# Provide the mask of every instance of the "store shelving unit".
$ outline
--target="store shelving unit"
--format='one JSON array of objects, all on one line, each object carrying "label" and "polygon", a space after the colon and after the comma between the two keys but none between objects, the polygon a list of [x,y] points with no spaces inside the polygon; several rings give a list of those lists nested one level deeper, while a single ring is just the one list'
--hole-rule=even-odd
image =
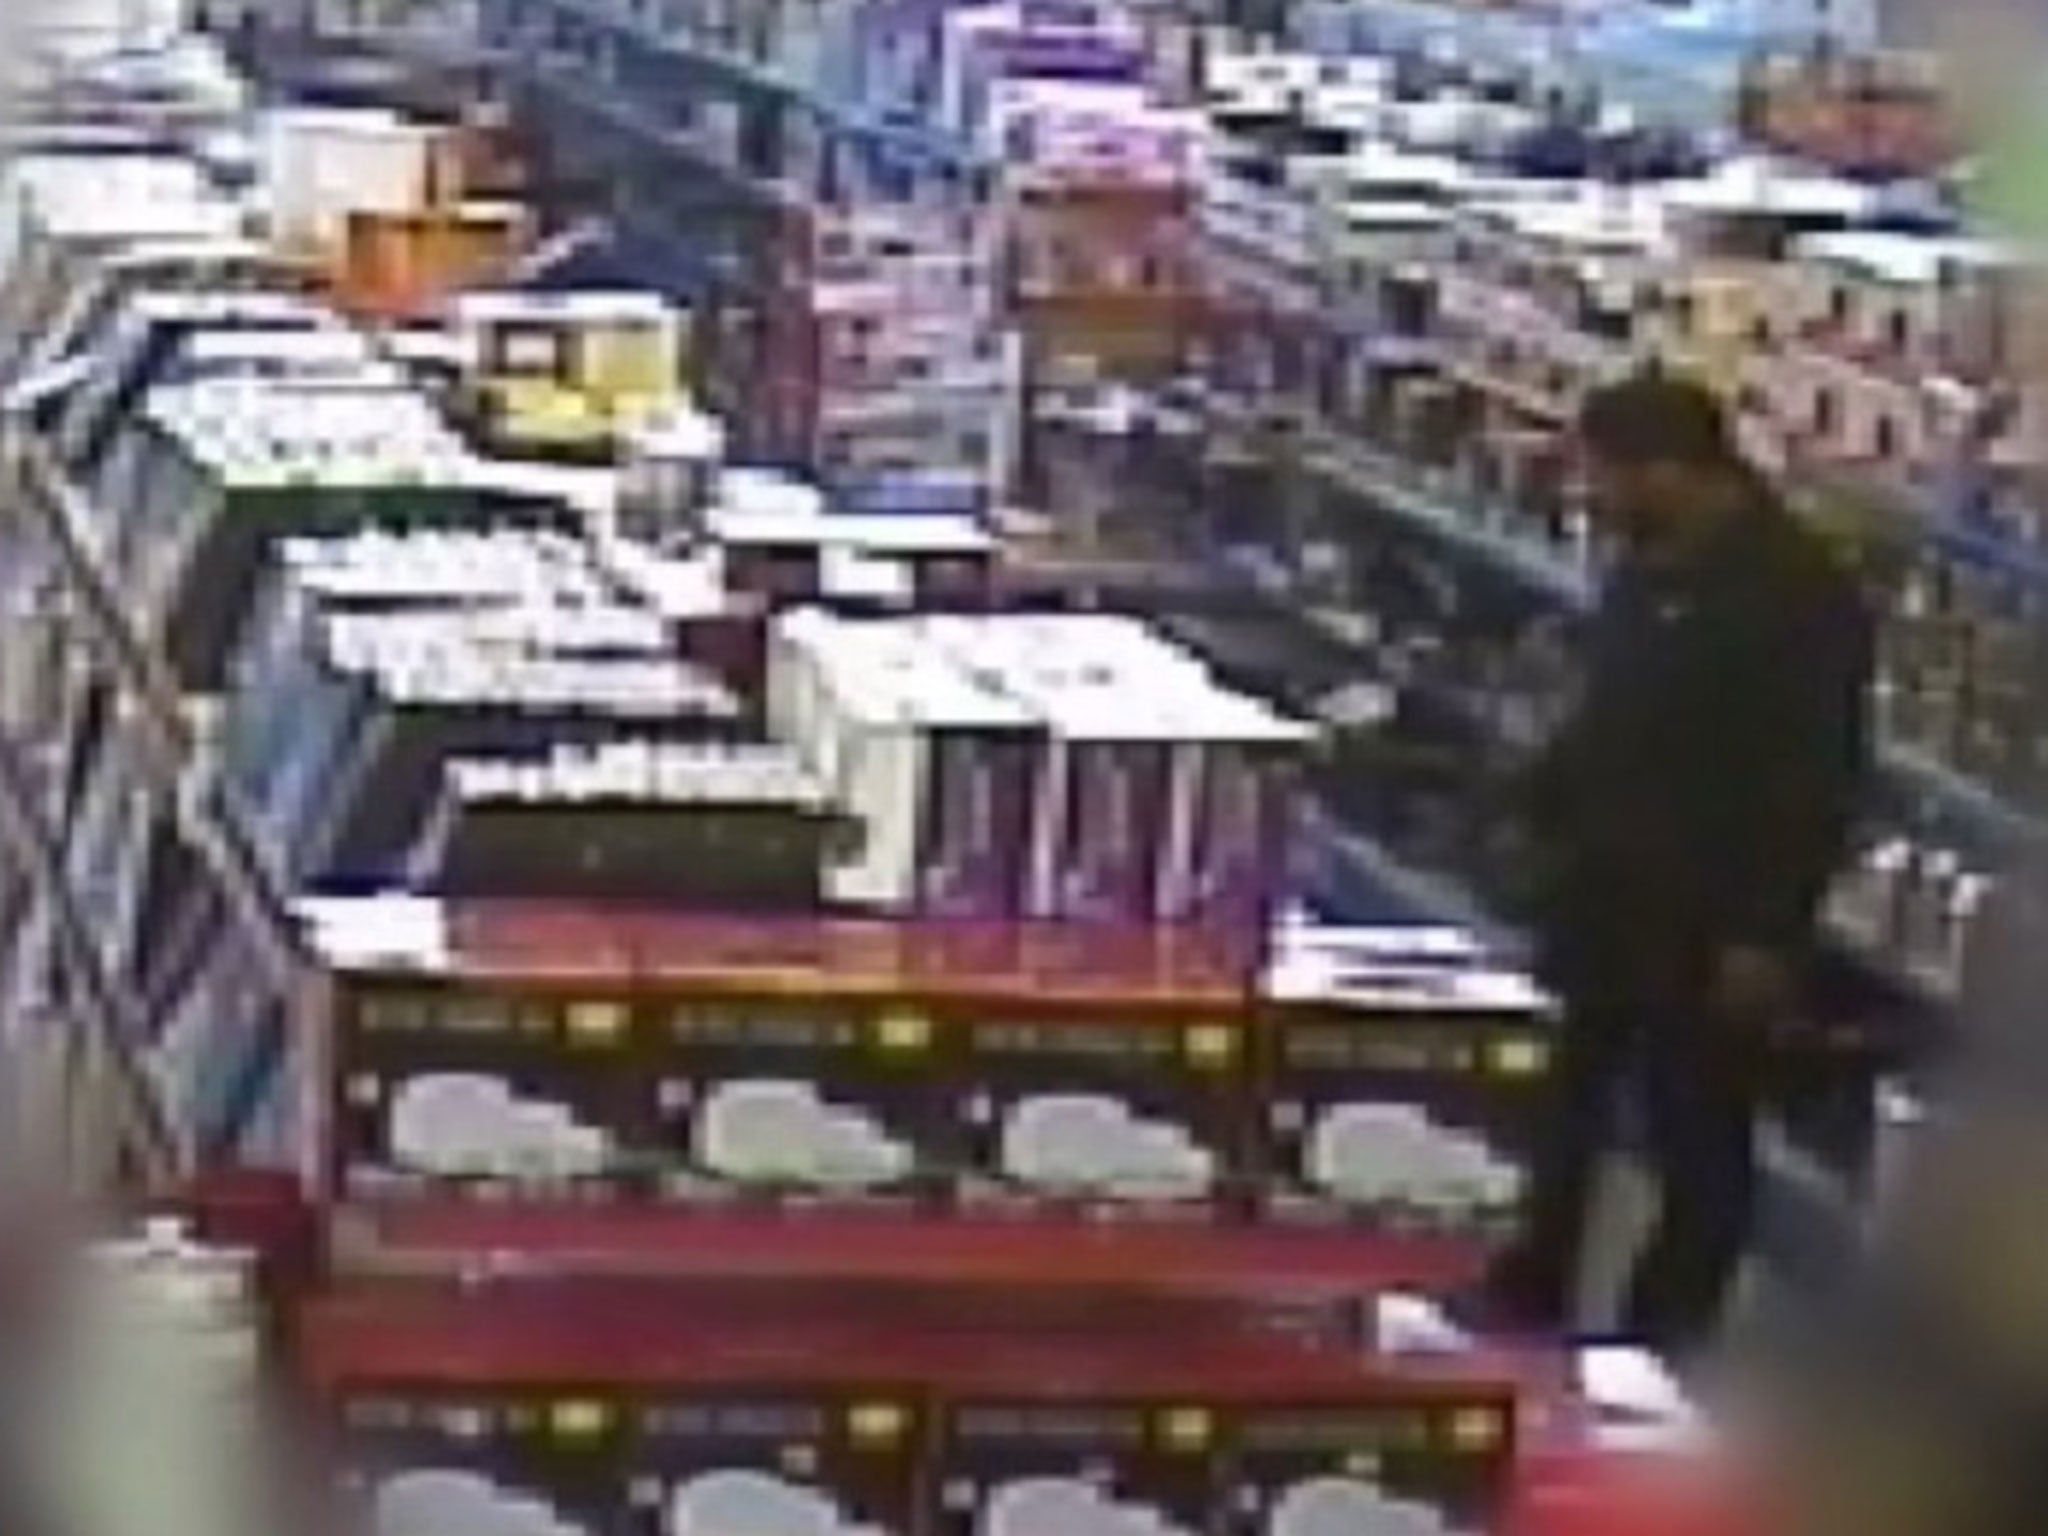
[{"label": "store shelving unit", "polygon": [[[0,451],[9,470],[7,508],[32,540],[52,554],[63,592],[83,620],[83,645],[99,665],[72,673],[73,687],[108,686],[150,745],[143,756],[150,794],[173,807],[178,833],[217,892],[256,965],[283,998],[302,999],[307,981],[299,932],[286,901],[216,777],[201,732],[110,570],[106,552],[90,529],[109,526],[60,466],[35,419],[16,413],[0,417]],[[57,964],[50,978],[101,1057],[117,1091],[119,1152],[159,1180],[189,1168],[196,1149],[173,1138],[163,1102],[165,1087],[145,1055],[150,1032],[139,998],[126,984],[107,948],[111,936],[65,864],[65,831],[52,823],[27,747],[17,741],[0,742],[0,801],[11,845],[31,873],[52,931],[49,952],[18,932],[9,956],[11,966]],[[239,1064],[226,1065],[221,1080],[238,1078]],[[43,984],[29,977],[29,996]]]},{"label": "store shelving unit", "polygon": [[[1452,555],[1509,580],[1536,601],[1567,613],[1584,612],[1592,602],[1595,587],[1589,575],[1557,550],[1490,526],[1444,491],[1429,486],[1387,456],[1324,428],[1309,433],[1304,460],[1312,472],[1350,491],[1408,529],[1435,541]],[[1915,747],[1888,741],[1881,749],[1881,767],[1888,780],[1918,812],[1963,829],[1975,843],[2017,851],[2048,839],[2048,822],[2011,803],[1995,791]],[[2034,569],[2021,552],[2006,550],[2003,568],[2018,574]]]},{"label": "store shelving unit", "polygon": [[[691,177],[736,209],[768,210],[817,196],[836,187],[970,181],[982,168],[973,153],[947,135],[906,124],[844,99],[821,82],[804,80],[724,46],[699,41],[649,8],[613,0],[484,0],[481,33],[486,54],[518,84],[532,88],[570,123],[591,118],[611,125],[639,155],[649,153],[687,176],[664,182],[664,197],[691,196]],[[728,112],[736,125],[728,154],[690,126],[705,110]]]}]

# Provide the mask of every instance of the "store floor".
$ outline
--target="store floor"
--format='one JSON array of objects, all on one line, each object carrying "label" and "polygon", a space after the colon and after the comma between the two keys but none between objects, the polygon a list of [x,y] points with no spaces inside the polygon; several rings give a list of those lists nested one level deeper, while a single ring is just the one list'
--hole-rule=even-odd
[{"label": "store floor", "polygon": [[[1654,1189],[1646,1170],[1625,1151],[1611,1153],[1602,1167],[1586,1258],[1582,1268],[1577,1306],[1577,1325],[1589,1335],[1611,1329],[1633,1263],[1646,1241],[1658,1207]],[[1725,1374],[1746,1380],[1773,1358],[1771,1341],[1785,1314],[1783,1287],[1761,1260],[1752,1260],[1745,1268],[1728,1303],[1716,1350],[1703,1375],[1717,1382]]]}]

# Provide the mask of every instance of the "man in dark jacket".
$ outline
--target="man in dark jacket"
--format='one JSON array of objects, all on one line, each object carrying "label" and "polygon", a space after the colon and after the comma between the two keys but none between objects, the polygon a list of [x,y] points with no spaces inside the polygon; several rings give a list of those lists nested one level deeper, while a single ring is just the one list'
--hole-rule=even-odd
[{"label": "man in dark jacket", "polygon": [[1586,638],[1583,697],[1531,777],[1528,809],[1539,871],[1536,911],[1543,973],[1565,1004],[1555,1112],[1537,1161],[1530,1229],[1494,1273],[1491,1300],[1516,1323],[1558,1327],[1567,1322],[1593,1178],[1616,1085],[1638,1084],[1662,1214],[1627,1295],[1624,1327],[1636,1339],[1681,1353],[1711,1330],[1750,1233],[1755,1181],[1752,1134],[1763,1042],[1789,1004],[1823,891],[1845,844],[1866,766],[1871,627],[1854,582],[1817,537],[1795,521],[1737,450],[1717,400],[1698,385],[1651,373],[1596,391],[1578,423],[1591,514],[1618,554]]}]

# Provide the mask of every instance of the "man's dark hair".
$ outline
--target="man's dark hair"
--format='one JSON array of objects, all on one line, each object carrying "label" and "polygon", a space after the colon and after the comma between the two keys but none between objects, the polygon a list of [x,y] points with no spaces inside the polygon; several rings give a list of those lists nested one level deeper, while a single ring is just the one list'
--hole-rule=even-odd
[{"label": "man's dark hair", "polygon": [[1593,390],[1583,400],[1577,424],[1578,440],[1585,450],[1613,463],[1639,466],[1661,462],[1703,467],[1726,465],[1737,458],[1728,418],[1717,396],[1702,384],[1658,371],[1643,371]]}]

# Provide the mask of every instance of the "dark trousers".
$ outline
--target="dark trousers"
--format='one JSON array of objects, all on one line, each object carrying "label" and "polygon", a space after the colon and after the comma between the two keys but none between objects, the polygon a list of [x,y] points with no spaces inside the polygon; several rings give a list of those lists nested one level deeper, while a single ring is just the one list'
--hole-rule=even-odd
[{"label": "dark trousers", "polygon": [[1703,1004],[1701,986],[1626,987],[1597,976],[1567,987],[1552,1105],[1536,1153],[1528,1228],[1495,1275],[1499,1300],[1518,1320],[1535,1327],[1565,1327],[1570,1319],[1599,1160],[1610,1143],[1610,1114],[1622,1086],[1635,1088],[1661,1206],[1653,1234],[1634,1265],[1621,1321],[1627,1335],[1664,1352],[1680,1355],[1710,1336],[1749,1239],[1758,1184],[1753,1139],[1758,1077],[1753,1035],[1715,1017]]}]

